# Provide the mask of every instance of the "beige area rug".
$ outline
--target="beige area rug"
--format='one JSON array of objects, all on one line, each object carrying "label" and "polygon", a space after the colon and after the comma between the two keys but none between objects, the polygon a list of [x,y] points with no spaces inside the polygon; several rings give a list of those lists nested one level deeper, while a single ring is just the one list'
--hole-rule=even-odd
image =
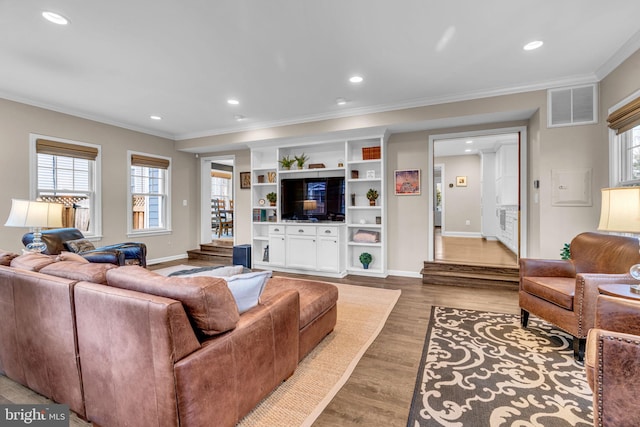
[{"label": "beige area rug", "polygon": [[380,332],[400,295],[401,290],[391,290],[340,284],[335,284],[339,290],[337,323],[333,332],[328,336],[301,362],[293,375],[264,400],[237,425],[241,427],[310,426],[348,379],[362,356]]}]

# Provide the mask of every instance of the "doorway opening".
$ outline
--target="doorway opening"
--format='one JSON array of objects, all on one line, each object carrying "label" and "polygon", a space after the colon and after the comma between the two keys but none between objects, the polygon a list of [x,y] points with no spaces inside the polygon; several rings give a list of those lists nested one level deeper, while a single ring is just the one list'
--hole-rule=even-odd
[{"label": "doorway opening", "polygon": [[233,183],[235,158],[232,156],[204,157],[201,164],[201,224],[200,243],[205,244],[213,242],[226,242],[233,247],[234,235],[233,222],[234,210],[234,187]]},{"label": "doorway opening", "polygon": [[523,255],[525,237],[521,231],[525,220],[522,214],[522,200],[526,200],[521,178],[524,173],[523,158],[526,128],[510,128],[487,131],[430,136],[430,165],[432,181],[430,202],[429,261],[494,266],[517,267],[519,257]]}]

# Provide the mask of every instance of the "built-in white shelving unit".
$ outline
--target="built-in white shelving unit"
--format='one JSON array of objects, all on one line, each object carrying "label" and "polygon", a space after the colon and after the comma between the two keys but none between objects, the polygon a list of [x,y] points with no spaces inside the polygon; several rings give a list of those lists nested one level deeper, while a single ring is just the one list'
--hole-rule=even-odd
[{"label": "built-in white shelving unit", "polygon": [[[376,134],[352,136],[322,140],[291,141],[251,147],[252,200],[253,218],[252,226],[253,266],[259,268],[341,277],[347,274],[356,274],[383,277],[387,276],[387,260],[385,172],[384,159],[386,144],[386,132],[380,131]],[[279,210],[281,181],[286,178],[304,178],[327,177],[345,177],[345,221],[299,222],[288,220],[283,223]],[[286,156],[293,157],[304,153],[309,159],[302,170],[293,165],[290,170],[284,170],[278,161]],[[372,263],[365,269],[358,258],[363,251],[372,255]],[[379,196],[374,205],[370,205],[366,195],[369,189],[377,190]],[[277,193],[278,203],[271,207],[265,196],[271,192]],[[309,164],[320,164],[325,167],[309,169]],[[368,158],[370,151],[374,151],[373,158]]]}]

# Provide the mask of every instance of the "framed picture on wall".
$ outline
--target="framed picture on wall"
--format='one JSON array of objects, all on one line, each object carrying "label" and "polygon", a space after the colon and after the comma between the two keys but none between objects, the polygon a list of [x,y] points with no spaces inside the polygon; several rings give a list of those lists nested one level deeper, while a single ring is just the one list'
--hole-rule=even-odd
[{"label": "framed picture on wall", "polygon": [[249,189],[251,186],[251,172],[240,172],[240,188],[243,189]]},{"label": "framed picture on wall", "polygon": [[408,170],[395,170],[395,195],[418,195],[421,193],[420,182],[420,169],[412,169]]},{"label": "framed picture on wall", "polygon": [[456,179],[456,186],[459,187],[466,187],[467,185],[467,176],[457,176]]}]

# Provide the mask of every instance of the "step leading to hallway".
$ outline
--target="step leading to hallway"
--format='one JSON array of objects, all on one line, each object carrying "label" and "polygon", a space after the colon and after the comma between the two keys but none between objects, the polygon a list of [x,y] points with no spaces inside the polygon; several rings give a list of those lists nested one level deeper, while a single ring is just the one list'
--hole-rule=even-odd
[{"label": "step leading to hallway", "polygon": [[494,266],[447,262],[429,262],[425,261],[421,273],[423,277],[422,284],[437,285],[446,285],[476,287],[497,287],[507,289],[517,290],[519,279],[519,267]]},{"label": "step leading to hallway", "polygon": [[218,239],[206,244],[201,244],[199,249],[196,249],[187,251],[189,260],[202,260],[225,265],[231,264],[233,255],[233,239]]}]

